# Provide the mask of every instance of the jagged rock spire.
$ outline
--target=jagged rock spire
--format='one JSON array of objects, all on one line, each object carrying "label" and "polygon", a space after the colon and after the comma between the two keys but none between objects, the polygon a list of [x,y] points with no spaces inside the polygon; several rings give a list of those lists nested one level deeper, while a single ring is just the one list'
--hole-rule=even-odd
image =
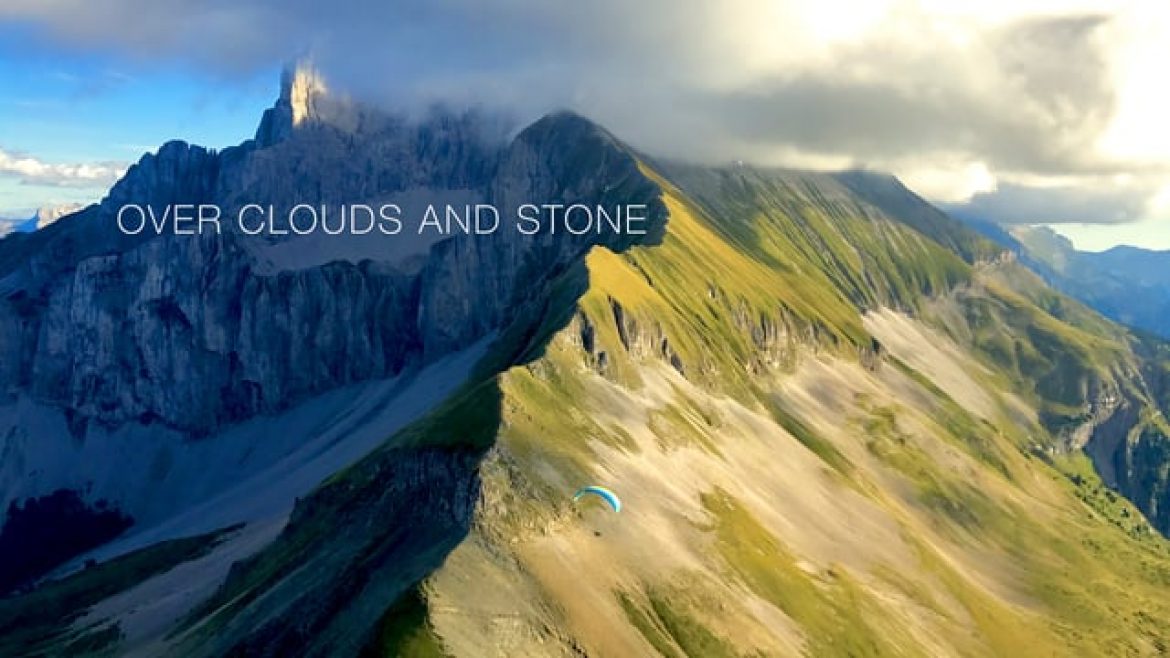
[{"label": "jagged rock spire", "polygon": [[320,117],[319,104],[327,92],[324,80],[309,58],[303,57],[287,64],[282,71],[280,95],[274,106],[265,111],[255,138],[262,147],[284,140],[296,127]]}]

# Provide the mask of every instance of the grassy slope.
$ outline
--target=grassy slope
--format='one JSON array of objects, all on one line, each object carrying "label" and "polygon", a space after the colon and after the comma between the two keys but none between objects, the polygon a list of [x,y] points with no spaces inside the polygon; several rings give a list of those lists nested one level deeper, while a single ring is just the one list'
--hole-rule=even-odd
[{"label": "grassy slope", "polygon": [[[527,623],[540,645],[525,645],[516,635],[485,631],[481,640],[568,654],[581,647],[600,655],[656,652],[662,655],[1141,655],[1164,651],[1170,642],[1170,550],[1130,504],[1105,489],[1084,458],[1028,450],[1036,440],[1055,445],[1050,426],[1010,413],[1022,400],[1047,412],[1073,406],[1077,391],[1061,387],[1069,377],[1111,376],[1129,357],[1128,348],[1094,317],[1043,291],[1004,282],[1002,272],[979,271],[904,226],[821,197],[815,184],[748,190],[723,206],[696,203],[660,177],[671,219],[663,244],[617,254],[598,248],[588,257],[589,285],[574,320],[533,363],[511,369],[501,379],[503,419],[495,457],[485,465],[485,493],[505,503],[482,511],[472,537],[492,548],[459,548],[423,590],[455,611],[432,607],[427,626],[451,654],[469,651],[458,639],[475,616]],[[857,366],[858,355],[873,345],[858,309],[885,305],[908,309],[951,331],[951,337],[921,324],[933,339],[970,352],[950,366],[967,370],[994,403],[987,418],[962,407],[931,379],[892,358],[877,372]],[[445,571],[508,575],[541,604],[523,613],[462,588]],[[574,485],[603,481],[634,497],[618,522],[566,502]],[[879,519],[894,535],[836,522],[853,514]]]}]

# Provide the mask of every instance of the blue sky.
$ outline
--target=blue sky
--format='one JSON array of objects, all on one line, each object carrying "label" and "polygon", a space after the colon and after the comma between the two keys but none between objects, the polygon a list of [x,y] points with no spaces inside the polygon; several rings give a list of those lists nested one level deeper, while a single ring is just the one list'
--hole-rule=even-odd
[{"label": "blue sky", "polygon": [[[11,158],[31,159],[46,165],[95,164],[114,169],[124,167],[169,139],[180,139],[220,149],[250,138],[262,112],[277,96],[278,66],[249,75],[216,76],[169,62],[159,66],[141,57],[74,51],[36,37],[30,29],[0,22],[0,152]],[[30,177],[11,171],[0,177],[0,217],[23,217],[41,205],[98,200],[107,187],[103,181],[42,176]]]}]

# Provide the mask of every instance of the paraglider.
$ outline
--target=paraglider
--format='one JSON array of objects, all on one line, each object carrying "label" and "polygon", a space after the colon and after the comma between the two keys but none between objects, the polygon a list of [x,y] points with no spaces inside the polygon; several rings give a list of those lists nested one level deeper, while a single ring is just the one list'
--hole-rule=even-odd
[{"label": "paraglider", "polygon": [[604,487],[598,486],[588,486],[578,490],[573,497],[573,501],[576,502],[586,495],[594,495],[599,497],[603,500],[616,512],[620,512],[622,504],[617,495],[612,491]]}]

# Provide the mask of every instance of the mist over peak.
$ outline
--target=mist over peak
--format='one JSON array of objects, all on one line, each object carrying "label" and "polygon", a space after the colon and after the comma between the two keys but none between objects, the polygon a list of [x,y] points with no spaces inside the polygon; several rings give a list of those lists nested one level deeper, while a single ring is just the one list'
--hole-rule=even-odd
[{"label": "mist over peak", "polygon": [[[301,0],[279,6],[249,0],[212,12],[169,6],[164,10],[136,0],[116,0],[98,11],[84,3],[16,3],[1,11],[77,48],[113,51],[125,57],[180,62],[228,81],[309,53],[333,91],[416,118],[435,105],[457,108],[479,107],[514,117],[513,126],[523,126],[560,107],[589,116],[644,152],[707,164],[736,161],[825,170],[864,166],[896,173],[927,198],[960,206],[981,193],[979,211],[995,221],[1022,189],[1056,209],[1044,222],[1080,221],[1056,198],[1072,186],[1099,188],[1112,205],[1095,221],[1118,222],[1167,216],[1155,198],[1168,185],[1166,157],[1153,109],[1166,104],[1144,76],[1170,15],[1145,3],[1121,8],[1095,1],[1058,13],[1039,0],[988,8],[989,19],[955,1],[918,6],[892,0],[872,3],[735,0],[730,3],[693,3],[686,12],[658,0],[634,5],[610,0],[570,7],[533,2],[380,3],[353,1],[324,8]],[[309,106],[317,85],[303,77],[294,108],[297,122],[323,109]],[[131,22],[139,27],[123,38],[115,27]]]}]

